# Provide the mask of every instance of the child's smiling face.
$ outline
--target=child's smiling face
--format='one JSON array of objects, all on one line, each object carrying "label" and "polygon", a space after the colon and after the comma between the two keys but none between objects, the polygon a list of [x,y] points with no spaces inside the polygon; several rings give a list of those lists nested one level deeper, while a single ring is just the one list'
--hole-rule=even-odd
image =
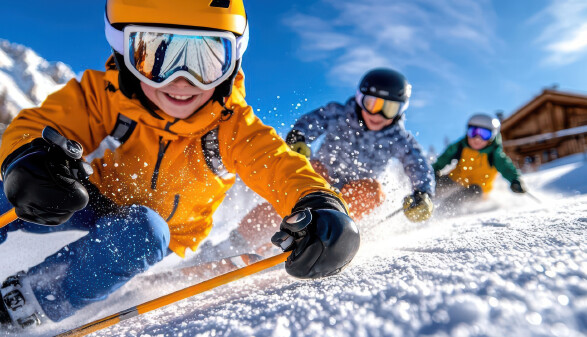
[{"label": "child's smiling face", "polygon": [[183,77],[180,77],[162,88],[154,88],[142,82],[140,83],[141,87],[147,98],[169,116],[181,119],[185,119],[191,116],[197,110],[210,100],[213,94],[215,89],[203,90],[193,85]]},{"label": "child's smiling face", "polygon": [[473,149],[476,150],[480,150],[486,147],[489,143],[489,141],[483,140],[480,136],[470,137],[468,136],[467,138],[469,146]]}]

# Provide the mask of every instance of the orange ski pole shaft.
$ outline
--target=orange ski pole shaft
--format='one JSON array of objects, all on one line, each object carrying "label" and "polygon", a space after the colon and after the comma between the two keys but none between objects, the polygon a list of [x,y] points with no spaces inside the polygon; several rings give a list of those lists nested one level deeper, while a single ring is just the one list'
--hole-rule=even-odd
[{"label": "orange ski pole shaft", "polygon": [[15,210],[13,207],[12,209],[8,211],[0,216],[0,228],[4,227],[19,218],[16,216]]},{"label": "orange ski pole shaft", "polygon": [[124,320],[138,316],[148,312],[215,288],[277,265],[285,261],[291,252],[285,252],[250,265],[197,284],[144,303],[109,316],[92,322],[80,327],[61,333],[56,337],[71,337],[86,336],[86,335],[116,324]]}]

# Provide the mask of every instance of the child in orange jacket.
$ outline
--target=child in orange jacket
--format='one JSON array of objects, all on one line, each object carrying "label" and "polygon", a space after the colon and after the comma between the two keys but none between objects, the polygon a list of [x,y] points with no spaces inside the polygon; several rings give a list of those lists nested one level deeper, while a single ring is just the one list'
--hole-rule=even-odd
[{"label": "child in orange jacket", "polygon": [[[303,157],[289,149],[272,128],[262,124],[245,101],[244,76],[239,66],[248,42],[248,23],[242,0],[236,0],[229,3],[177,0],[141,2],[120,0],[107,0],[105,20],[106,36],[114,51],[105,72],[87,70],[79,83],[73,79],[62,89],[48,97],[41,107],[23,110],[5,131],[0,149],[1,172],[4,195],[0,195],[0,211],[4,212],[14,206],[19,219],[8,227],[8,231],[20,229],[36,232],[73,229],[87,230],[88,234],[58,251],[36,266],[8,278],[1,290],[0,323],[25,328],[38,325],[47,319],[60,321],[86,305],[103,299],[134,277],[173,252],[183,257],[187,248],[195,250],[212,228],[212,215],[239,174],[245,183],[271,203],[281,216],[289,215],[271,241],[286,251],[296,249],[285,267],[289,274],[304,278],[321,277],[336,273],[349,263],[359,247],[359,234],[354,222],[348,217],[345,204],[327,182],[313,170]],[[0,237],[6,239],[6,227]]]}]

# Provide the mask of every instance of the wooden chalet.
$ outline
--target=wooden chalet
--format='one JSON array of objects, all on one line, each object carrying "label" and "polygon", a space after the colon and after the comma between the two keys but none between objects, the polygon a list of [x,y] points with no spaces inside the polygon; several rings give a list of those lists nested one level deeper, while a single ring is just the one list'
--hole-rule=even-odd
[{"label": "wooden chalet", "polygon": [[550,89],[546,89],[531,101],[502,121],[501,133],[504,141],[504,150],[518,167],[527,170],[532,170],[547,162],[570,155],[587,151],[587,96],[579,94],[558,91]]}]

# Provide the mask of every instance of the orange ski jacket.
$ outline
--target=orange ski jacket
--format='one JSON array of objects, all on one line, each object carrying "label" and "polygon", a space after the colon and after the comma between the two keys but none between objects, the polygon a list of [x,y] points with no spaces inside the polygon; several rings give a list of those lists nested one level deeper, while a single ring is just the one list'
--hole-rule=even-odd
[{"label": "orange ski jacket", "polygon": [[[158,110],[150,112],[135,98],[129,99],[118,88],[118,73],[110,58],[105,72],[86,70],[80,82],[74,79],[46,99],[40,107],[22,110],[5,131],[0,148],[0,164],[14,150],[40,136],[43,128],[49,124],[65,136],[82,144],[86,160],[90,161],[94,170],[90,180],[104,195],[120,205],[144,205],[154,210],[168,222],[171,233],[170,249],[183,257],[187,248],[195,250],[212,228],[212,215],[224,198],[227,190],[235,183],[235,173],[253,190],[272,204],[281,217],[289,214],[298,200],[309,193],[321,191],[339,196],[322,177],[315,173],[306,159],[290,149],[271,127],[264,125],[245,101],[244,74],[240,71],[235,81],[232,93],[225,105],[234,112],[229,114],[218,102],[211,101],[187,119],[175,119]],[[111,135],[121,120],[120,115],[132,125],[132,134],[122,142]]]}]

